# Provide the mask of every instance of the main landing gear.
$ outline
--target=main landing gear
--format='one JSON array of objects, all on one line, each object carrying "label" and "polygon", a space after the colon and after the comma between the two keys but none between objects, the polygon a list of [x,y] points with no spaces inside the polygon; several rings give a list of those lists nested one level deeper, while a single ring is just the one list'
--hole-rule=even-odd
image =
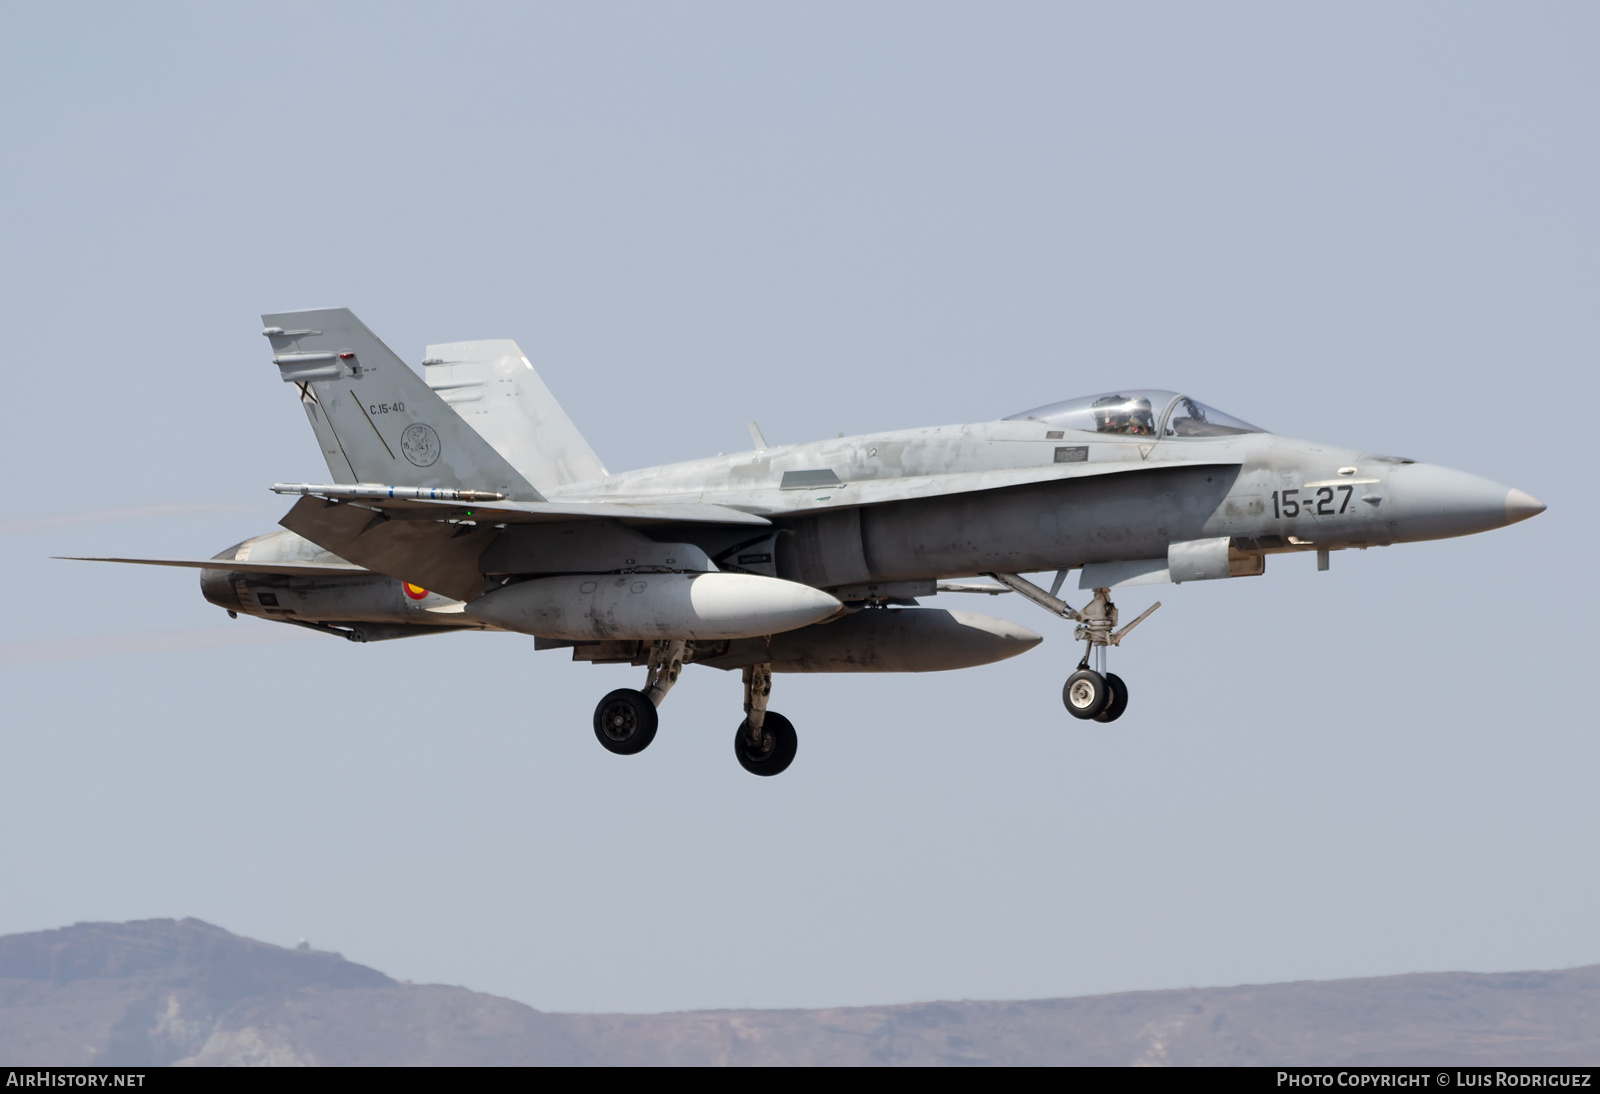
[{"label": "main landing gear", "polygon": [[1055,614],[1078,622],[1075,638],[1088,643],[1083,658],[1063,687],[1063,702],[1068,712],[1076,718],[1108,723],[1117,720],[1126,710],[1129,697],[1127,687],[1120,677],[1105,670],[1107,647],[1118,645],[1124,637],[1162,605],[1158,601],[1125,627],[1117,629],[1118,611],[1110,599],[1110,588],[1095,588],[1092,601],[1081,611],[1074,610],[1056,597],[1067,571],[1058,573],[1054,587],[1048,592],[1016,574],[990,574],[995,580]]},{"label": "main landing gear", "polygon": [[792,724],[783,715],[766,710],[772,684],[770,664],[759,664],[743,668],[746,717],[736,733],[734,745],[737,761],[748,771],[759,776],[771,776],[781,773],[792,763],[797,751],[797,734]]},{"label": "main landing gear", "polygon": [[643,751],[654,739],[658,726],[658,707],[681,673],[684,662],[693,654],[693,642],[673,640],[653,642],[649,656],[646,687],[642,690],[618,689],[606,695],[597,706],[594,716],[594,731],[601,745],[609,751],[621,755],[631,755]]},{"label": "main landing gear", "polygon": [[[631,755],[643,751],[653,741],[658,727],[658,707],[679,677],[684,664],[692,658],[694,642],[678,640],[653,642],[650,652],[646,687],[641,690],[619,689],[604,696],[594,713],[594,732],[601,745],[617,755]],[[771,664],[759,664],[743,669],[745,719],[735,733],[734,747],[737,760],[748,772],[762,776],[776,775],[787,769],[797,754],[797,733],[787,718],[766,708],[772,685]]]}]

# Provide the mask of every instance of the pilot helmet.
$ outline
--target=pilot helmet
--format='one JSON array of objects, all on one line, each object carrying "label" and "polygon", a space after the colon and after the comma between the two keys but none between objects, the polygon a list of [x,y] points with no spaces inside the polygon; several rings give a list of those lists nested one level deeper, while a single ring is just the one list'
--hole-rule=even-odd
[{"label": "pilot helmet", "polygon": [[1129,400],[1121,395],[1107,395],[1095,400],[1090,406],[1101,432],[1123,432],[1127,423],[1127,416],[1125,409]]},{"label": "pilot helmet", "polygon": [[1143,397],[1129,397],[1118,394],[1103,396],[1090,405],[1097,421],[1098,431],[1125,434],[1153,434],[1156,428],[1152,406],[1149,400]]},{"label": "pilot helmet", "polygon": [[1128,418],[1132,427],[1129,432],[1153,434],[1156,429],[1152,405],[1148,398],[1140,397],[1128,402]]}]

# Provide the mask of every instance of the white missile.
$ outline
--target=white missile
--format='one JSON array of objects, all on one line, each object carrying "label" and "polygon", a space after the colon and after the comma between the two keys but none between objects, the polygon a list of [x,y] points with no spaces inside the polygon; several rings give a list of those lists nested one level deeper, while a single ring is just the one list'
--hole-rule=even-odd
[{"label": "white missile", "polygon": [[771,577],[735,573],[637,574],[576,575],[535,579],[500,588],[466,605],[467,615],[503,629],[565,640],[643,639],[650,640],[672,638],[702,640],[736,639],[779,633],[812,624],[837,612],[843,605],[829,594],[808,586]]},{"label": "white missile", "polygon": [[272,493],[309,495],[337,499],[386,499],[485,502],[504,500],[506,494],[489,491],[465,489],[391,486],[380,484],[306,484],[276,483],[271,486]]}]

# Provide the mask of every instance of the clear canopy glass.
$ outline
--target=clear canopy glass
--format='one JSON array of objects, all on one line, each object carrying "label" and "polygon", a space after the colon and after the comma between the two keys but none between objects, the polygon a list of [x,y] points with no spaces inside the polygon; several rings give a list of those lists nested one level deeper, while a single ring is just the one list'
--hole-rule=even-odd
[{"label": "clear canopy glass", "polygon": [[1186,396],[1180,396],[1170,410],[1163,431],[1163,436],[1190,437],[1211,437],[1266,432],[1259,428],[1202,404]]},{"label": "clear canopy glass", "polygon": [[1156,389],[1125,389],[1119,392],[1083,397],[1047,405],[1009,416],[1006,420],[1035,420],[1060,429],[1130,436],[1167,437],[1209,437],[1266,432],[1258,428],[1175,392]]}]

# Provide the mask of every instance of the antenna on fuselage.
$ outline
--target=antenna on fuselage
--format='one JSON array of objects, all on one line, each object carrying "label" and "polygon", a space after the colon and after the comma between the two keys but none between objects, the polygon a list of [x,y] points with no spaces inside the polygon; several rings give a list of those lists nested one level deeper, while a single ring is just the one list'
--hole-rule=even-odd
[{"label": "antenna on fuselage", "polygon": [[757,450],[764,450],[770,447],[756,422],[752,420],[748,424],[749,432]]}]

